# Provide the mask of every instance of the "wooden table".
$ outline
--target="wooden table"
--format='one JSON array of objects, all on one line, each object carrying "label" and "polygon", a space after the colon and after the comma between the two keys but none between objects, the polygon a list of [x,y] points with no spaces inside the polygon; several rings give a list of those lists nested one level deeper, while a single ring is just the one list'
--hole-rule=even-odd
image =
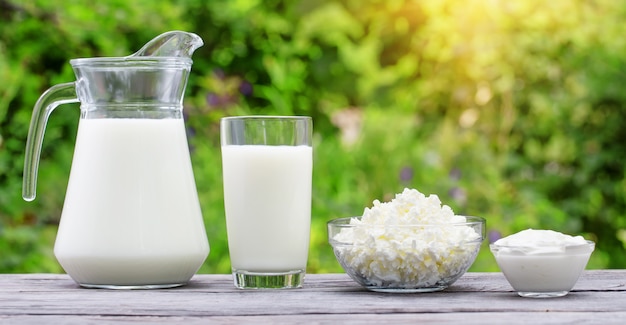
[{"label": "wooden table", "polygon": [[88,289],[79,288],[67,275],[53,274],[0,274],[0,324],[29,323],[37,324],[132,323],[179,323],[192,324],[225,323],[281,324],[306,323],[358,324],[401,323],[507,324],[518,323],[544,324],[567,323],[602,324],[626,324],[626,270],[592,270],[584,273],[571,293],[562,298],[540,299],[522,298],[513,292],[501,273],[467,273],[452,286],[444,291],[435,293],[395,294],[369,292],[358,286],[345,274],[307,274],[304,288],[289,290],[238,290],[233,287],[231,275],[196,275],[188,285],[180,288],[159,290],[131,290],[127,291]]}]

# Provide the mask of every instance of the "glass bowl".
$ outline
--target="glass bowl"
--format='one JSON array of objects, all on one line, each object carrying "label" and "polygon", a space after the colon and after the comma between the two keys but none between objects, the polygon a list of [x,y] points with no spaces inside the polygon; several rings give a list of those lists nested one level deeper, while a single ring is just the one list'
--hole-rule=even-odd
[{"label": "glass bowl", "polygon": [[571,291],[586,266],[591,254],[595,247],[595,242],[587,240],[586,244],[558,247],[544,247],[538,248],[519,246],[507,246],[491,244],[490,249],[495,258],[498,265],[507,280],[513,288],[521,297],[545,298],[565,296]]},{"label": "glass bowl", "polygon": [[382,292],[430,292],[444,290],[462,276],[473,263],[479,251],[485,235],[485,218],[467,216],[465,222],[445,224],[383,225],[368,225],[360,223],[360,217],[334,219],[327,223],[329,242],[340,265],[351,278],[368,290]]}]

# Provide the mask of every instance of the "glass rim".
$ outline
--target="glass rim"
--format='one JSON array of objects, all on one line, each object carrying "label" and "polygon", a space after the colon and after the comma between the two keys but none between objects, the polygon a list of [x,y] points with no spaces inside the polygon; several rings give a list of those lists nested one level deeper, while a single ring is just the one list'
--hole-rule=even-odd
[{"label": "glass rim", "polygon": [[312,120],[312,116],[302,116],[296,115],[292,116],[286,115],[245,115],[241,116],[230,116],[221,118],[222,121],[239,120],[295,120]]}]

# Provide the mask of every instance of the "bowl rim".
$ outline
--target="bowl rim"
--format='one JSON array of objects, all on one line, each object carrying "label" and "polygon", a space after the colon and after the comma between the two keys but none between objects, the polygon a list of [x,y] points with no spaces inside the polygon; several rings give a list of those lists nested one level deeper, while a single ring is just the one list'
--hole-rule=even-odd
[{"label": "bowl rim", "polygon": [[466,218],[465,222],[442,223],[440,224],[425,223],[405,224],[367,224],[351,224],[350,222],[354,219],[361,220],[362,216],[345,217],[333,219],[327,222],[328,227],[351,228],[364,226],[367,227],[400,228],[423,227],[431,227],[435,228],[440,227],[459,226],[478,225],[486,226],[486,219],[482,217],[474,216],[456,215],[461,216]]},{"label": "bowl rim", "polygon": [[[540,247],[543,248],[555,248],[562,247],[565,249],[573,249],[587,247],[591,246],[595,248],[595,244],[596,244],[594,241],[585,239],[585,243],[568,245],[547,245]],[[489,246],[491,250],[494,249],[501,249],[503,248],[508,249],[535,248],[534,246],[526,245],[499,245],[494,243],[490,243]]]},{"label": "bowl rim", "polygon": [[376,230],[380,229],[385,231],[402,230],[412,230],[419,229],[423,230],[428,229],[441,229],[463,227],[469,227],[473,229],[477,232],[478,237],[470,240],[464,240],[458,243],[461,244],[482,244],[486,238],[486,219],[481,217],[473,216],[463,216],[470,220],[463,222],[448,223],[436,224],[406,224],[402,225],[388,224],[352,224],[349,222],[353,219],[360,219],[361,216],[356,217],[346,217],[334,219],[328,222],[327,221],[328,240],[331,246],[344,246],[361,245],[354,242],[345,242],[336,240],[331,234],[340,232],[346,229],[372,229]]}]

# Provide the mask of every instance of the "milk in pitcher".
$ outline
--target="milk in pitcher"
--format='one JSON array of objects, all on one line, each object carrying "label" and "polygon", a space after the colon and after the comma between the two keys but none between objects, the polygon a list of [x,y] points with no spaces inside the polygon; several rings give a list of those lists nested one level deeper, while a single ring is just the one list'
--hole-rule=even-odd
[{"label": "milk in pitcher", "polygon": [[54,250],[58,260],[65,270],[73,276],[74,280],[84,286],[107,284],[119,286],[133,286],[166,284],[173,286],[183,284],[197,271],[209,253],[209,249],[196,190],[184,126],[183,118],[147,119],[108,118],[104,119],[80,119],[77,140],[66,198]]}]

